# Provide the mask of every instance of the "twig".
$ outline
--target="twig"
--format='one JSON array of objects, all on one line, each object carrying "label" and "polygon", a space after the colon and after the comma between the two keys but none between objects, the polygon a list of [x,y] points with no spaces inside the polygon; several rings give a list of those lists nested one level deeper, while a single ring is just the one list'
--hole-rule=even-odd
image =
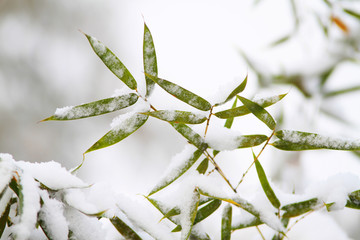
[{"label": "twig", "polygon": [[205,130],[204,137],[205,139],[208,130],[209,124],[212,114],[213,108],[215,106],[212,106],[210,110],[209,117],[208,117]]},{"label": "twig", "polygon": [[261,236],[262,239],[265,240],[266,240],[264,236],[258,226],[256,226],[256,228]]}]

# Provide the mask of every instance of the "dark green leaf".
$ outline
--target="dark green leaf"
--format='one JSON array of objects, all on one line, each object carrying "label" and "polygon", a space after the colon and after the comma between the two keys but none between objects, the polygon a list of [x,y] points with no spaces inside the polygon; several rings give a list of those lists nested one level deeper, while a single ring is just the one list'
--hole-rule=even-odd
[{"label": "dark green leaf", "polygon": [[201,174],[205,174],[208,168],[208,165],[209,161],[206,157],[199,165],[197,168],[197,171]]},{"label": "dark green leaf", "polygon": [[99,140],[86,151],[85,154],[90,152],[96,150],[110,146],[124,139],[130,135],[138,129],[145,123],[148,118],[148,116],[141,114],[139,114],[135,113],[135,114],[123,120],[123,122],[118,126],[114,128],[107,133]]},{"label": "dark green leaf", "polygon": [[86,34],[85,35],[88,40],[94,51],[108,68],[112,72],[131,89],[135,90],[137,88],[137,84],[135,79],[134,78],[122,62],[117,58],[115,54],[102,43],[95,38]]},{"label": "dark green leaf", "polygon": [[319,202],[317,198],[314,198],[312,199],[300,202],[289,204],[282,207],[281,210],[285,211],[285,212],[282,216],[286,218],[299,216],[314,209],[315,207],[319,205]]},{"label": "dark green leaf", "polygon": [[130,94],[109,98],[73,107],[64,108],[57,112],[52,116],[41,121],[56,120],[72,120],[96,116],[119,110],[127,107],[132,105],[136,103],[138,99],[137,94],[131,93]]},{"label": "dark green leaf", "polygon": [[197,214],[194,221],[194,225],[202,221],[212,214],[213,213],[219,208],[222,202],[222,201],[217,199],[213,199],[213,200],[209,202],[209,203],[202,207],[198,209]]},{"label": "dark green leaf", "polygon": [[327,137],[317,134],[297,131],[287,130],[280,130],[274,134],[280,139],[271,144],[275,147],[282,150],[295,151],[303,150],[320,149],[346,150],[352,151],[356,150],[360,150],[360,140],[354,140],[356,141],[335,138]]},{"label": "dark green leaf", "polygon": [[173,123],[194,124],[198,124],[202,123],[206,121],[207,117],[197,114],[191,112],[174,110],[162,110],[158,111],[148,112],[144,113],[144,114],[169,122]]},{"label": "dark green leaf", "polygon": [[343,9],[343,11],[350,15],[351,16],[352,16],[358,19],[359,21],[360,19],[360,14],[349,9]]},{"label": "dark green leaf", "polygon": [[279,208],[280,206],[280,202],[276,196],[268,181],[267,177],[263,168],[260,163],[256,157],[254,153],[253,153],[257,174],[264,192],[271,203],[275,208]]},{"label": "dark green leaf", "polygon": [[266,124],[271,130],[274,130],[276,126],[276,123],[272,116],[262,107],[258,104],[252,101],[240,96],[237,96],[239,99],[244,105],[249,110],[260,120]]},{"label": "dark green leaf", "polygon": [[0,218],[0,239],[2,235],[6,226],[6,225],[10,211],[11,206],[11,202],[9,202],[6,207],[4,212],[3,212],[1,217]]},{"label": "dark green leaf", "polygon": [[245,88],[247,83],[248,75],[247,75],[241,84],[234,89],[229,95],[224,102],[217,104],[215,105],[220,105],[227,102],[237,95],[238,94],[242,92]]},{"label": "dark green leaf", "polygon": [[183,136],[192,144],[198,148],[199,150],[204,151],[208,146],[205,142],[203,138],[197,133],[191,129],[191,128],[184,124],[178,123],[171,123],[172,126]]},{"label": "dark green leaf", "polygon": [[126,224],[119,218],[118,217],[114,217],[110,219],[110,221],[122,236],[127,240],[141,240],[141,239],[137,233]]},{"label": "dark green leaf", "polygon": [[227,204],[223,210],[222,216],[221,233],[221,240],[230,240],[231,238],[231,234],[232,216],[232,208],[230,204]]},{"label": "dark green leaf", "polygon": [[158,183],[151,191],[148,196],[149,196],[159,191],[169,185],[181,176],[188,170],[189,170],[192,165],[196,162],[201,155],[202,154],[202,150],[197,149],[190,157],[190,158],[185,161],[182,165],[178,166],[174,169],[173,170],[169,176],[167,176]]},{"label": "dark green leaf", "polygon": [[[144,22],[144,29],[143,50],[143,56],[144,72],[147,74],[157,77],[158,72],[157,67],[157,61],[155,48],[152,36],[150,31],[146,24]],[[155,84],[155,82],[145,75],[146,83],[146,97],[150,96]]]},{"label": "dark green leaf", "polygon": [[159,78],[155,76],[152,76],[148,74],[145,75],[155,82],[166,91],[180,100],[200,110],[207,111],[211,109],[211,104],[207,101],[199,96],[185,89],[180,86],[173,83],[164,79]]},{"label": "dark green leaf", "polygon": [[[238,107],[222,111],[215,113],[214,115],[219,118],[224,119],[232,118],[249,114],[251,112],[245,105]],[[264,108],[265,108],[274,104],[279,101],[284,97],[286,96],[286,94],[282,94],[282,95],[275,96],[261,99],[257,100],[252,101],[256,103],[260,106]]]}]

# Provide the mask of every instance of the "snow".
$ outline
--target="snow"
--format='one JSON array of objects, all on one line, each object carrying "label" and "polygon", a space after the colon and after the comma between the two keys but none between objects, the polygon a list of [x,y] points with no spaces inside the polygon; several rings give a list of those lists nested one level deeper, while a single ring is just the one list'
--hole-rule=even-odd
[{"label": "snow", "polygon": [[[15,162],[13,158],[10,154],[6,154],[0,153],[0,177],[1,175],[0,182],[0,192],[8,185],[13,175],[15,168],[14,162]],[[1,208],[0,208],[1,211],[3,209]]]},{"label": "snow", "polygon": [[64,106],[66,107],[58,108],[57,108],[54,114],[55,116],[60,117],[62,118],[67,116],[71,111],[74,107],[75,106]]},{"label": "snow", "polygon": [[211,125],[208,129],[208,131],[206,137],[206,142],[211,148],[222,151],[223,150],[233,150],[237,148],[239,143],[237,140],[241,135],[242,134],[238,131],[232,130],[221,126],[215,125]]}]

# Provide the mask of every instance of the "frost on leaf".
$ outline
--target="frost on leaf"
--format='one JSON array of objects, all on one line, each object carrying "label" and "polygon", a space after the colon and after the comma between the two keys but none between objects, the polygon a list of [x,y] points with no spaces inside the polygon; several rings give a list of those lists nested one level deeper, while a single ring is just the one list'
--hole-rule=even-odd
[{"label": "frost on leaf", "polygon": [[157,111],[144,113],[150,116],[169,122],[177,123],[192,124],[199,124],[204,122],[207,118],[207,117],[201,114],[197,114],[190,112],[174,110],[173,111],[169,110],[159,110],[161,111]]},{"label": "frost on leaf", "polygon": [[[150,31],[146,24],[144,24],[144,30],[143,51],[143,56],[144,72],[147,74],[157,77],[158,72],[157,67],[157,62],[155,48],[152,36]],[[150,95],[153,90],[155,83],[151,78],[145,75],[146,83],[146,98]]]}]

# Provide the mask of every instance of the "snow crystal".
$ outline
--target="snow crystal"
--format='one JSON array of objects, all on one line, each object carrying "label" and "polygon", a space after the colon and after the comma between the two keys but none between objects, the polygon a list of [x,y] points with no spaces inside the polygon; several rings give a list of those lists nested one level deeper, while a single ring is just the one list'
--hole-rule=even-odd
[{"label": "snow crystal", "polygon": [[29,237],[32,231],[35,227],[37,222],[37,215],[40,208],[40,198],[38,184],[30,175],[25,172],[21,173],[20,183],[23,189],[21,189],[23,196],[23,205],[22,212],[20,215],[20,222],[12,226],[12,230],[16,236],[16,239],[21,240],[27,240]]},{"label": "snow crystal", "polygon": [[58,117],[63,117],[67,116],[69,112],[73,109],[74,106],[65,106],[67,107],[57,108],[54,115]]},{"label": "snow crystal", "polygon": [[73,175],[64,168],[58,163],[53,161],[42,163],[32,163],[21,161],[19,161],[15,164],[28,173],[32,175],[32,177],[36,179],[49,188],[55,190],[67,188],[73,188],[86,187],[89,186],[80,179]]}]

